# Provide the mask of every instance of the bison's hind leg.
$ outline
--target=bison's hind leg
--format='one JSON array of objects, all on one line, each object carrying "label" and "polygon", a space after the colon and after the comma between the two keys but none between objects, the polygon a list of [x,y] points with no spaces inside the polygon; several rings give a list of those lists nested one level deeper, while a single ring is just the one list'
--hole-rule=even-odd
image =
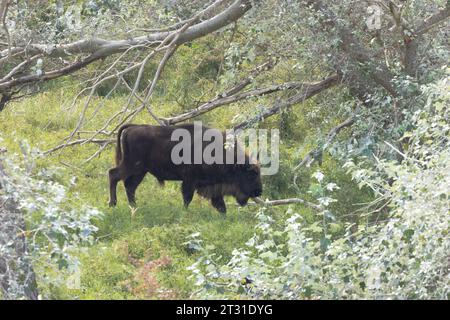
[{"label": "bison's hind leg", "polygon": [[192,183],[185,181],[183,181],[182,184],[182,192],[184,203],[185,208],[187,208],[191,202],[192,201],[195,190],[194,186]]},{"label": "bison's hind leg", "polygon": [[117,197],[116,192],[117,184],[121,179],[120,175],[120,171],[118,167],[114,168],[113,168],[108,171],[109,178],[110,190],[109,206],[112,207],[116,205],[117,203]]},{"label": "bison's hind leg", "polygon": [[137,188],[144,178],[146,173],[144,172],[145,173],[133,175],[127,178],[124,183],[129,204],[133,207],[136,205],[135,194]]},{"label": "bison's hind leg", "polygon": [[211,200],[211,204],[221,213],[225,214],[226,212],[226,206],[224,200],[222,196],[217,196],[219,197],[213,197]]}]

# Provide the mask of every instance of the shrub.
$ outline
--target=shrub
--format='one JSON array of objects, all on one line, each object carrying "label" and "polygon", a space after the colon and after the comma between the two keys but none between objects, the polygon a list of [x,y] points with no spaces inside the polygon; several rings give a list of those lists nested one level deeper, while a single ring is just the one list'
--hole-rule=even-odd
[{"label": "shrub", "polygon": [[[422,93],[427,100],[423,109],[415,113],[413,117],[415,128],[404,136],[410,143],[401,163],[380,159],[375,166],[368,161],[359,161],[358,165],[350,161],[345,166],[354,179],[362,186],[370,187],[377,197],[376,201],[389,209],[387,218],[383,221],[378,220],[356,226],[346,225],[347,234],[333,241],[325,232],[330,224],[325,217],[327,202],[321,201],[323,221],[307,224],[299,213],[287,209],[285,223],[280,226],[263,209],[258,212],[259,223],[254,235],[247,243],[245,248],[234,250],[232,257],[226,265],[217,264],[213,251],[202,243],[198,236],[192,239],[204,254],[190,269],[200,289],[198,294],[202,297],[247,296],[254,298],[311,299],[450,299],[450,214],[450,172],[449,77],[432,85],[422,88]],[[368,216],[374,212],[365,212]],[[319,174],[315,177],[323,179]]]},{"label": "shrub", "polygon": [[[90,244],[93,240],[93,234],[98,230],[93,224],[93,219],[101,217],[101,213],[97,209],[79,204],[76,198],[71,197],[69,202],[67,187],[54,181],[55,172],[47,169],[36,170],[35,161],[39,154],[38,150],[30,150],[26,144],[22,142],[23,159],[16,155],[1,155],[0,186],[0,264],[7,268],[0,268],[0,284],[3,284],[3,298],[9,299],[30,298],[29,289],[29,279],[36,277],[40,289],[44,289],[53,284],[64,285],[77,285],[77,272],[79,263],[76,254],[84,244]],[[41,297],[45,297],[46,291],[41,290]],[[18,250],[19,245],[22,249]]]}]

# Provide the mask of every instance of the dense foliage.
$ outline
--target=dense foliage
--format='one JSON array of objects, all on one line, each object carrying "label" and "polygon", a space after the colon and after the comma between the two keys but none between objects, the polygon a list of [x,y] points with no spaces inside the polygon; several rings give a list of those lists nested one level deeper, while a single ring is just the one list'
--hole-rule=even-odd
[{"label": "dense foliage", "polygon": [[[364,161],[357,165],[350,161],[344,164],[353,178],[363,185],[370,187],[378,196],[374,202],[381,202],[390,209],[386,217],[380,219],[380,208],[360,215],[377,215],[375,223],[360,224],[354,233],[350,225],[345,226],[346,231],[342,237],[330,240],[328,229],[333,220],[326,215],[329,201],[321,201],[324,211],[320,213],[323,219],[311,225],[296,210],[288,209],[284,225],[277,224],[265,209],[259,212],[255,235],[247,242],[245,248],[234,250],[232,259],[225,265],[216,262],[212,249],[207,246],[203,248],[197,234],[191,237],[190,243],[196,243],[203,255],[191,268],[196,276],[196,284],[202,288],[202,297],[224,297],[231,293],[257,298],[310,299],[352,299],[356,298],[375,299],[450,299],[449,235],[450,217],[450,167],[449,82],[448,78],[422,89],[427,99],[426,107],[414,115],[416,128],[404,136],[411,139],[411,149],[403,155],[404,161],[400,164],[390,161],[380,160],[375,167]],[[331,191],[338,186],[329,183],[326,188]],[[321,182],[325,177],[319,172],[315,176]]]},{"label": "dense foliage", "polygon": [[[67,188],[56,181],[56,172],[50,169],[43,169],[37,170],[35,164],[36,150],[30,150],[26,144],[22,142],[23,159],[17,156],[1,157],[2,169],[0,173],[0,198],[2,202],[0,217],[1,224],[0,241],[1,263],[6,266],[6,272],[1,274],[1,280],[6,282],[9,289],[6,299],[21,299],[27,297],[27,292],[30,288],[29,283],[24,279],[36,277],[40,286],[63,285],[76,286],[79,281],[79,260],[76,256],[85,245],[93,244],[93,235],[98,229],[93,223],[93,219],[101,217],[101,213],[93,207],[78,205],[76,196],[68,199]],[[22,250],[18,249],[18,245],[23,235],[28,239]],[[28,265],[34,265],[37,277]],[[14,272],[15,268],[20,269],[18,273]]]}]

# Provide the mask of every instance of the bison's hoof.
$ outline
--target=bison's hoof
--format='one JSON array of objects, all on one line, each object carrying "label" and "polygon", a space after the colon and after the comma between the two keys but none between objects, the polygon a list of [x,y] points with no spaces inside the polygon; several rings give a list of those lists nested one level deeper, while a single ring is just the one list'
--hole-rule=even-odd
[{"label": "bison's hoof", "polygon": [[187,210],[188,210],[190,204],[192,200],[184,200],[183,205],[184,209]]},{"label": "bison's hoof", "polygon": [[117,201],[109,201],[108,205],[109,203],[109,207],[115,207],[117,203]]}]

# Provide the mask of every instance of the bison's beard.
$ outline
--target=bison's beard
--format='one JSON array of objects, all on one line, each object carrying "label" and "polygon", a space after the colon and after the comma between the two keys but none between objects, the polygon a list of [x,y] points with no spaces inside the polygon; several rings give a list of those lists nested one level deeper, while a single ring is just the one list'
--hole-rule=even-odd
[{"label": "bison's beard", "polygon": [[246,205],[249,199],[249,197],[242,192],[238,184],[234,183],[222,183],[220,184],[216,184],[198,188],[197,191],[199,195],[205,198],[210,199],[216,198],[218,197],[222,197],[226,195],[230,195],[235,197],[238,204],[242,206]]},{"label": "bison's beard", "polygon": [[235,196],[236,198],[237,203],[241,206],[243,206],[247,205],[249,199],[250,198],[242,194],[239,196]]}]

